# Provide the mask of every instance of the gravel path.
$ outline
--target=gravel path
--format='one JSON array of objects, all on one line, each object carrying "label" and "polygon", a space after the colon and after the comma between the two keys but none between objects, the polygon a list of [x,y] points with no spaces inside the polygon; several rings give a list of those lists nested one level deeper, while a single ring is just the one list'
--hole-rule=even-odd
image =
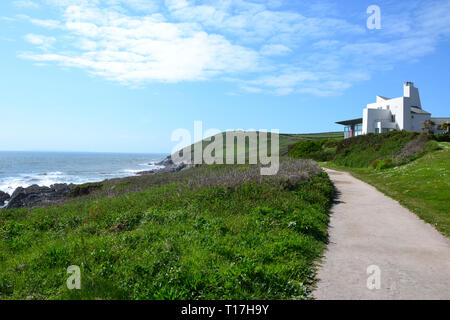
[{"label": "gravel path", "polygon": [[[318,272],[319,281],[314,296],[318,299],[450,299],[450,240],[392,199],[384,195],[373,187],[353,177],[347,173],[330,170],[326,170],[337,188],[338,196],[331,212],[330,233],[330,242]],[[375,288],[379,283],[379,289]]]}]

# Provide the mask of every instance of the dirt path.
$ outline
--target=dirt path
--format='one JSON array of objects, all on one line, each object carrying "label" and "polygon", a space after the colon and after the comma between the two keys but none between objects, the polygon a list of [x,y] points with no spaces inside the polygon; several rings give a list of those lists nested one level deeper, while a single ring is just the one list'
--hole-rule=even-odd
[{"label": "dirt path", "polygon": [[[319,281],[314,296],[318,299],[450,299],[450,241],[397,202],[379,192],[373,187],[353,177],[347,173],[330,170],[326,170],[337,188],[338,196],[332,210],[330,226],[330,242],[318,274]],[[376,270],[380,271],[380,288],[370,290],[367,283],[370,276],[370,284],[376,284]],[[372,269],[367,274],[367,268],[373,265]]]}]

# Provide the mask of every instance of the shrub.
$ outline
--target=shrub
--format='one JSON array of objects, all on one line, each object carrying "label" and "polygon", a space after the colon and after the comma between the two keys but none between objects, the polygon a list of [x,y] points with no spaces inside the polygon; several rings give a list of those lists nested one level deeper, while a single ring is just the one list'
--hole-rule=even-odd
[{"label": "shrub", "polygon": [[336,151],[337,141],[334,139],[324,139],[320,140],[302,140],[289,147],[289,156],[295,158],[312,159],[318,161],[328,161],[332,159]]},{"label": "shrub", "polygon": [[433,139],[439,142],[450,142],[450,133],[448,132],[444,133],[438,134],[433,135]]},{"label": "shrub", "polygon": [[390,158],[386,158],[382,159],[378,159],[372,162],[370,167],[377,170],[381,170],[393,167],[395,165],[392,159]]}]

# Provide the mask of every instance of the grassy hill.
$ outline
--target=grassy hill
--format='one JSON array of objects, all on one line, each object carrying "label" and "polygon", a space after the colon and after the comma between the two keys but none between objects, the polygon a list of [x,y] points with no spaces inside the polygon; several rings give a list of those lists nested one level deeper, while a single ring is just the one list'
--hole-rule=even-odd
[{"label": "grassy hill", "polygon": [[[279,134],[279,138],[280,156],[284,157],[288,156],[289,151],[289,147],[299,141],[308,140],[335,139],[340,139],[344,137],[343,132],[327,132],[325,133],[299,134]],[[192,158],[193,160],[194,146],[202,144],[203,151],[209,144],[214,142],[217,136],[214,136],[209,139],[199,142],[195,143],[192,147]],[[248,158],[249,151],[257,153],[257,150],[251,150],[247,142],[244,149],[239,149],[235,145],[235,156],[244,153]],[[225,146],[222,152],[215,155],[225,157],[226,153]],[[221,133],[222,138],[224,143],[226,142],[226,133]],[[270,144],[273,135],[269,134],[268,137],[268,144]],[[259,138],[258,141],[259,144]]]},{"label": "grassy hill", "polygon": [[[328,210],[332,200],[333,188],[327,176],[310,160],[283,161],[277,176],[260,177],[258,166],[221,165],[205,166],[178,172],[110,180],[96,185],[100,187],[81,197],[68,198],[65,204],[31,209],[0,210],[0,299],[309,299],[314,281],[316,261],[322,254],[327,241]],[[66,271],[71,264],[81,268],[81,290],[68,290],[65,283],[69,276]]]},{"label": "grassy hill", "polygon": [[366,168],[370,166],[378,168],[382,168],[391,167],[409,162],[421,156],[427,152],[437,148],[437,143],[432,136],[424,135],[415,132],[399,131],[393,131],[385,134],[372,134],[362,135],[348,139],[335,140],[333,139],[311,140],[304,140],[296,142],[290,149],[289,155],[294,158],[310,158],[319,161],[331,161],[336,165],[354,168]]}]

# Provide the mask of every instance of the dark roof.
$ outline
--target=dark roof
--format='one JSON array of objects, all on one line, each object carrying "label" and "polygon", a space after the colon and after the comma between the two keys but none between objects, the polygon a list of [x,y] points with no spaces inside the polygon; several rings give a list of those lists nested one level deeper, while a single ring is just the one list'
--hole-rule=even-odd
[{"label": "dark roof", "polygon": [[410,109],[412,113],[419,114],[426,114],[431,115],[430,113],[422,109],[415,107],[411,107]]},{"label": "dark roof", "polygon": [[348,120],[336,122],[337,124],[346,125],[350,125],[359,124],[363,122],[363,118],[358,118],[356,119]]},{"label": "dark roof", "polygon": [[450,121],[450,117],[439,117],[441,118],[437,117],[432,117],[431,120],[444,121]]}]

